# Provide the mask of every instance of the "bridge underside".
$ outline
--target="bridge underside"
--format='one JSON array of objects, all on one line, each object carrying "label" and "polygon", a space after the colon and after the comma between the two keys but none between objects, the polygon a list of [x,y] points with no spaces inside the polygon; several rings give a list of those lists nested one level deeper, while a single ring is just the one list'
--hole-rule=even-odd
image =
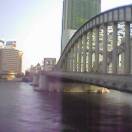
[{"label": "bridge underside", "polygon": [[89,74],[85,73],[80,73],[82,72],[78,73],[70,72],[71,73],[63,72],[51,72],[53,73],[48,73],[43,76],[46,76],[50,78],[54,78],[59,80],[60,81],[62,80],[63,81],[67,80],[73,82],[79,82],[91,84],[99,86],[107,87],[108,88],[122,91],[131,92],[132,92],[132,82],[131,80],[132,76],[130,75],[131,76],[125,75],[121,75],[105,74],[101,74],[87,73]]}]

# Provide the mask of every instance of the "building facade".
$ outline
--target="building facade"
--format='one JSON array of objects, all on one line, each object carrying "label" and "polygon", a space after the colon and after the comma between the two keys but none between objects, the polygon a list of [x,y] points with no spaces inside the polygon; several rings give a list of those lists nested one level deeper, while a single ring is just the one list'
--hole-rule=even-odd
[{"label": "building facade", "polygon": [[82,25],[92,17],[98,14],[99,12],[100,14],[101,8],[101,0],[64,0],[63,3],[63,8],[62,25],[62,37],[61,48],[61,52],[62,52],[69,40],[79,27]]},{"label": "building facade", "polygon": [[20,51],[13,48],[3,47],[5,48],[0,48],[0,74],[3,75],[8,75],[13,74],[11,75],[21,74],[22,70],[22,54],[24,54]]},{"label": "building facade", "polygon": [[44,58],[43,66],[43,70],[46,71],[52,71],[54,68],[56,64],[56,58]]},{"label": "building facade", "polygon": [[16,48],[16,41],[6,41],[6,47],[11,48]]}]

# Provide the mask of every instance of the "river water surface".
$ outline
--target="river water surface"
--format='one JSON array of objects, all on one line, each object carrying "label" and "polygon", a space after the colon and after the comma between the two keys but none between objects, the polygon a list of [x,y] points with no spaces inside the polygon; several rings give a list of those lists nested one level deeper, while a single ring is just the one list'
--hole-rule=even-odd
[{"label": "river water surface", "polygon": [[28,84],[24,83],[12,82],[0,82],[0,132],[132,132],[132,94],[111,90],[109,94],[85,93],[64,93],[62,94],[58,93],[38,92],[34,91],[32,87]]},{"label": "river water surface", "polygon": [[80,93],[63,94],[63,105],[62,110],[63,116],[62,121],[64,125],[65,123],[63,131],[66,132],[132,132],[132,94],[117,91],[111,90],[111,92],[107,94],[102,94],[92,93],[88,94]]},{"label": "river water surface", "polygon": [[60,105],[61,98],[60,94],[55,93],[53,94],[46,93],[42,92],[38,92],[34,91],[30,85],[25,83],[13,82],[0,82],[0,132],[60,132],[61,124],[61,103]]}]

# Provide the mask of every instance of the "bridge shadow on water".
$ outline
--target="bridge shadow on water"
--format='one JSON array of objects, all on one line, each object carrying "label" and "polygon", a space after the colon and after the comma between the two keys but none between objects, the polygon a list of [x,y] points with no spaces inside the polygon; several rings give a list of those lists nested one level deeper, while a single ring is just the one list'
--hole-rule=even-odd
[{"label": "bridge shadow on water", "polygon": [[63,93],[62,100],[62,120],[63,128],[62,132],[129,132],[132,128],[131,124],[132,120],[132,112],[131,114],[132,108],[131,101],[132,97],[131,94],[125,93],[124,93],[117,91],[111,90],[111,92],[107,94],[89,93]]}]

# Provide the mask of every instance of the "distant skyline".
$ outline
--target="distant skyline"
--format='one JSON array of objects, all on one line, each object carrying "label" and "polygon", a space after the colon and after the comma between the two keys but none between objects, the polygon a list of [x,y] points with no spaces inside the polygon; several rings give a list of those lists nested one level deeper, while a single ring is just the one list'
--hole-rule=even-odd
[{"label": "distant skyline", "polygon": [[[62,12],[63,0],[18,0],[0,0],[1,4],[0,5],[1,12],[0,13],[1,18],[0,31],[0,39],[6,41],[10,41],[15,40],[17,45],[17,49],[21,49],[24,53],[23,60],[23,70],[27,69],[28,68],[33,64],[34,65],[38,63],[42,63],[43,58],[46,57],[55,57],[58,59],[60,55],[61,43],[61,38],[62,16]],[[115,7],[124,5],[132,3],[131,0],[102,0],[102,6],[101,10],[104,11]]]}]

